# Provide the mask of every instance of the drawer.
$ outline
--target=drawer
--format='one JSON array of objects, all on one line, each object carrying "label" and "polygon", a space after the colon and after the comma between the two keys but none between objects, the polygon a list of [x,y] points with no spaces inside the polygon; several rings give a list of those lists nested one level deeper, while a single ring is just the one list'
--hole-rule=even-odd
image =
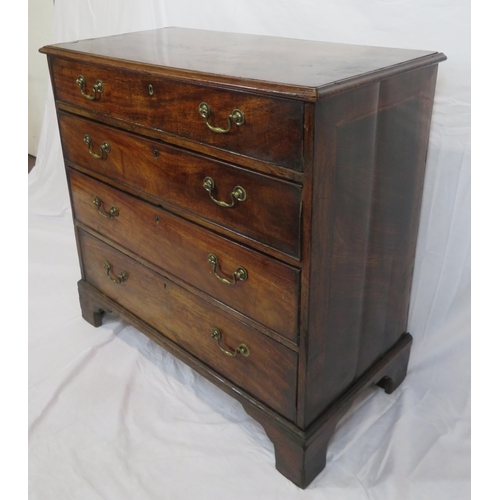
[{"label": "drawer", "polygon": [[[142,72],[135,72],[55,58],[52,62],[54,85],[57,100],[132,122],[194,141],[232,152],[301,171],[303,163],[303,103],[291,100],[256,96],[244,93],[185,83],[149,75]],[[200,103],[208,104],[210,114],[206,120],[200,112]],[[92,90],[98,80],[102,82],[102,92]],[[207,123],[212,127],[230,130],[226,133],[219,133],[210,129]],[[76,82],[79,76],[83,77],[85,83],[81,86]],[[96,96],[93,100],[87,99],[81,90],[91,97]],[[234,113],[238,109],[242,114]]]},{"label": "drawer", "polygon": [[[85,280],[132,313],[146,322],[226,378],[292,421],[295,415],[295,402],[297,355],[292,351],[231,317],[158,274],[148,269],[129,257],[85,232],[78,231]],[[246,348],[241,347],[238,353],[236,349],[243,344]],[[218,333],[220,339],[212,337]],[[226,354],[223,349],[236,356]]]},{"label": "drawer", "polygon": [[[77,164],[125,185],[141,193],[145,193],[192,214],[293,256],[300,257],[300,232],[301,186],[250,171],[133,134],[69,114],[60,113],[59,123],[66,162]],[[213,188],[207,192],[207,179],[212,179]],[[232,207],[222,206],[213,200],[229,204],[233,203]],[[90,145],[83,141],[87,135],[92,139]],[[102,155],[101,159],[94,157],[89,150],[95,155]]]},{"label": "drawer", "polygon": [[[75,219],[123,246],[159,267],[291,340],[296,342],[298,323],[298,302],[300,283],[300,271],[292,267],[226,239],[170,213],[69,168],[68,173]],[[209,255],[216,256],[217,264],[208,262]],[[96,196],[99,200],[99,207],[94,201]]]}]

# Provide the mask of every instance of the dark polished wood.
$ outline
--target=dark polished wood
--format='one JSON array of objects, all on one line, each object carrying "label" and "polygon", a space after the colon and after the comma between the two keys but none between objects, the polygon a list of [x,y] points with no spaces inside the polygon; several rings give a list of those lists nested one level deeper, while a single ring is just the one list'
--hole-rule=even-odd
[{"label": "dark polished wood", "polygon": [[412,340],[411,335],[407,333],[402,335],[392,348],[381,356],[381,359],[360,376],[354,384],[324,412],[322,416],[318,419],[304,431],[292,432],[292,430],[252,407],[244,408],[261,423],[275,447],[276,461],[277,470],[299,487],[306,488],[324,468],[326,464],[326,455],[328,444],[334,434],[336,426],[349,409],[354,401],[365,388],[375,383],[384,388],[387,393],[393,392],[403,382],[406,373]]},{"label": "dark polished wood", "polygon": [[[299,432],[291,422],[239,387],[235,385],[208,365],[204,363],[145,321],[139,316],[135,315],[83,279],[77,283],[83,313],[85,307],[85,312],[100,313],[104,311],[112,311],[184,362],[243,404],[253,408],[258,409],[259,413],[273,419],[276,423],[293,432]],[[95,325],[91,322],[92,326],[102,326]]]},{"label": "dark polished wood", "polygon": [[[117,243],[125,245],[131,250],[159,267],[223,302],[229,306],[255,319],[296,343],[298,330],[298,307],[300,271],[287,265],[209,232],[170,213],[71,169],[68,173],[75,219]],[[215,275],[206,257],[212,252],[218,257],[220,265],[217,269],[218,274],[227,279],[232,279],[233,272],[242,267],[249,273],[246,281],[238,281],[232,286],[221,282]],[[119,211],[117,217],[105,218],[100,211],[106,214],[113,205]],[[103,205],[98,208],[93,201],[97,195]]]},{"label": "dark polished wood", "polygon": [[[213,157],[245,167],[249,168],[258,172],[268,174],[298,183],[302,183],[303,179],[303,173],[299,171],[290,169],[273,163],[263,161],[259,159],[240,155],[227,150],[222,150],[188,138],[177,136],[167,132],[149,128],[142,125],[117,118],[109,115],[99,114],[98,116],[99,122],[147,137],[164,142],[200,153],[209,157]],[[57,102],[56,106],[58,110],[94,120],[96,117],[96,113],[88,109],[82,107],[61,102]]]},{"label": "dark polished wood", "polygon": [[[306,383],[302,397],[302,425],[305,429],[336,398],[396,342],[406,328],[423,184],[430,120],[437,69],[435,65],[407,73],[325,100],[316,107],[314,178],[314,192],[311,231],[311,258],[309,330],[317,333],[309,336],[306,359]],[[343,353],[337,363],[331,363],[339,351]]]},{"label": "dark polished wood", "polygon": [[[127,73],[120,69],[114,69],[103,66],[89,65],[58,58],[52,64],[57,101],[85,107],[93,112],[111,116],[207,144],[217,148],[260,159],[298,170],[302,170],[302,117],[303,105],[298,101],[260,97],[197,85],[190,85],[136,72]],[[199,111],[199,104],[208,103],[211,113],[207,121],[213,126],[227,129],[229,116],[236,108],[244,112],[244,123],[238,126],[233,123],[228,133],[217,133],[209,129]],[[89,100],[84,97],[75,81],[79,75],[83,75],[90,90],[96,80],[103,81],[103,93],[96,93],[97,99]],[[166,112],[157,113],[158,108]],[[151,84],[153,95],[149,94]]]},{"label": "dark polished wood", "polygon": [[[403,382],[407,371],[412,339],[406,328],[437,66],[446,57],[440,53],[322,43],[172,28],[52,46],[42,49],[49,57],[83,278],[78,285],[83,318],[98,327],[105,311],[112,310],[241,402],[248,413],[261,423],[274,444],[277,470],[303,489],[324,469],[328,444],[339,421],[366,386],[376,384],[390,394]],[[198,101],[208,102],[213,112],[209,124],[222,127],[234,108],[243,109],[247,122],[225,134],[211,132],[198,112]],[[202,185],[206,176],[216,181],[212,194],[219,201],[230,202],[234,187],[243,186],[247,197],[230,208],[216,205]],[[103,79],[104,89],[94,100],[83,97],[75,79],[83,73],[91,93],[94,80]],[[92,136],[92,152],[100,155],[100,145],[107,140],[111,149],[99,159],[90,154],[83,135]],[[234,272],[241,266],[249,273],[247,279],[237,280]],[[208,264],[208,253],[217,254],[218,267]],[[220,345],[212,335],[214,327],[221,331]]]},{"label": "dark polished wood", "polygon": [[376,384],[392,392],[402,383],[406,372],[412,339],[410,334],[403,335],[396,344],[353,385],[342,397],[335,401],[317,421],[305,431],[287,421],[237,386],[222,377],[208,365],[201,362],[177,344],[104,294],[83,280],[77,282],[82,310],[85,306],[84,319],[88,313],[99,314],[104,310],[112,310],[161,346],[183,361],[218,387],[239,401],[250,415],[261,424],[275,447],[276,467],[285,477],[301,488],[306,488],[325,467],[327,446],[335,431],[336,426],[352,405],[354,401],[367,387]]},{"label": "dark polished wood", "polygon": [[79,297],[82,314],[83,319],[93,326],[97,328],[102,326],[102,320],[105,310],[101,307],[102,301],[98,301],[94,298],[92,294],[84,291],[89,289],[80,288],[79,286]]},{"label": "dark polished wood", "polygon": [[[190,352],[196,357],[213,368],[224,377],[251,393],[290,420],[295,419],[296,370],[297,357],[295,353],[220,311],[213,308],[207,303],[189,293],[163,276],[157,274],[96,238],[80,230],[78,234],[84,269],[84,280],[138,317],[147,317],[151,326]],[[221,346],[233,353],[237,346],[245,343],[250,353],[248,357],[239,354],[233,357],[222,351],[216,339],[210,338],[213,327],[219,328],[222,335]],[[104,265],[106,261],[112,266],[109,274]],[[122,281],[119,275],[126,272],[126,279]],[[89,309],[96,314],[94,306]]]},{"label": "dark polished wood", "polygon": [[255,35],[228,33],[172,27],[103,38],[84,40],[44,47],[41,52],[82,63],[97,62],[119,68],[138,69],[146,72],[183,80],[214,84],[220,87],[228,86],[253,92],[277,95],[281,94],[306,101],[315,101],[321,94],[358,85],[371,75],[380,80],[381,73],[386,77],[388,69],[398,72],[407,70],[409,65],[426,65],[446,59],[443,54],[427,51],[377,47],[321,42]]},{"label": "dark polished wood", "polygon": [[[107,177],[110,181],[131,187],[140,197],[144,192],[154,197],[166,207],[173,205],[213,223],[230,229],[296,257],[300,257],[300,230],[301,186],[259,174],[228,164],[214,160],[140,137],[87,120],[60,113],[59,122],[64,154],[67,161],[84,167]],[[227,203],[231,201],[231,193],[238,185],[246,190],[246,200],[238,202],[231,208],[224,208],[214,202],[204,187],[205,177],[211,177],[215,183],[213,195],[216,199]],[[95,158],[89,153],[87,144],[82,140],[86,134],[91,135],[93,150],[99,153],[99,147],[106,140],[110,145],[110,151],[100,159]]]}]

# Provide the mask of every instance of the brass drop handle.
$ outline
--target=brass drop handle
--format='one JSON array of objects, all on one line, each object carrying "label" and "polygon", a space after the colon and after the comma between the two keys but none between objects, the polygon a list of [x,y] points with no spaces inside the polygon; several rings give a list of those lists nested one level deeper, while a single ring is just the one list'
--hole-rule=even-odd
[{"label": "brass drop handle", "polygon": [[231,280],[221,276],[217,272],[217,266],[220,264],[216,255],[211,252],[208,256],[208,263],[212,265],[215,276],[222,282],[228,285],[234,285],[238,281],[245,281],[248,277],[248,273],[246,269],[242,267],[238,267],[236,271],[233,274],[233,279]]},{"label": "brass drop handle", "polygon": [[118,276],[119,277],[114,277],[111,273],[112,266],[111,265],[108,261],[105,261],[104,266],[104,267],[107,271],[107,275],[110,280],[117,284],[120,284],[127,280],[128,276],[126,272],[122,271]]},{"label": "brass drop handle", "polygon": [[100,199],[96,196],[95,196],[93,200],[93,204],[96,205],[99,214],[103,217],[107,219],[109,219],[112,217],[118,217],[119,213],[118,209],[113,205],[108,212],[102,211],[101,208],[102,203]]},{"label": "brass drop handle", "polygon": [[221,346],[222,336],[221,332],[218,328],[214,327],[211,333],[211,338],[216,339],[219,347],[221,351],[230,356],[235,358],[239,354],[243,355],[244,357],[248,357],[250,354],[249,348],[243,343],[238,346],[234,351],[230,351]]},{"label": "brass drop handle", "polygon": [[213,197],[212,192],[215,188],[215,184],[214,180],[210,177],[206,177],[203,182],[203,186],[206,191],[208,191],[209,195],[213,202],[222,207],[226,208],[230,208],[234,206],[236,201],[242,202],[246,200],[246,192],[244,188],[240,186],[236,186],[230,194],[232,201],[231,203],[227,203],[223,201],[218,200]]},{"label": "brass drop handle", "polygon": [[219,127],[212,126],[208,120],[211,115],[210,106],[205,102],[199,103],[199,114],[203,117],[208,128],[214,132],[224,134],[230,132],[232,123],[235,123],[238,127],[244,123],[244,113],[238,109],[234,109],[232,113],[227,118],[228,122],[228,126],[224,129]]},{"label": "brass drop handle", "polygon": [[92,157],[99,159],[100,159],[104,158],[105,154],[110,153],[110,146],[109,142],[105,141],[101,144],[100,149],[100,153],[94,153],[92,150],[92,139],[89,134],[85,134],[83,139],[86,144],[87,144],[89,153],[90,153]]},{"label": "brass drop handle", "polygon": [[104,89],[102,80],[96,80],[96,81],[92,88],[92,94],[86,94],[86,83],[84,77],[81,75],[79,75],[76,80],[76,82],[79,86],[82,94],[86,99],[91,100],[95,100],[97,96],[97,93],[102,93]]}]

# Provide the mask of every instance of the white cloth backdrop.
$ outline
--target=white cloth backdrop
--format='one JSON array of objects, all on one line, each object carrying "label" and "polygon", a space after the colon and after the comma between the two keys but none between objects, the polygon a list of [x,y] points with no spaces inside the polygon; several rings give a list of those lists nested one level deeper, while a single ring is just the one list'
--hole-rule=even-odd
[{"label": "white cloth backdrop", "polygon": [[49,94],[36,166],[29,177],[29,196],[30,442],[30,499],[282,499],[305,498],[380,499],[465,499],[469,497],[470,395],[470,58],[469,2],[462,0],[209,0],[178,1],[166,0],[59,0],[55,1],[54,43],[169,26],[179,26],[337,42],[443,51],[449,58],[439,68],[408,330],[415,339],[406,382],[390,397],[377,388],[367,390],[342,422],[328,448],[327,467],[304,493],[274,470],[273,447],[261,427],[245,414],[240,405],[113,315],[108,315],[102,328],[96,330],[81,319],[76,288],[79,270],[53,100]]}]

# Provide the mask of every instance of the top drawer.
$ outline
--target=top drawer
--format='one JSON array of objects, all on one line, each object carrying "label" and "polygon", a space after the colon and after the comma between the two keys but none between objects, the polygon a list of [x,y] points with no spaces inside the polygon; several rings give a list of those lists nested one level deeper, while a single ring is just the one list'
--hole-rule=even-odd
[{"label": "top drawer", "polygon": [[57,58],[52,58],[52,67],[55,96],[57,100],[138,124],[228,151],[301,171],[303,166],[303,104],[297,101],[256,96],[239,92],[174,81],[140,72],[116,69]]}]

